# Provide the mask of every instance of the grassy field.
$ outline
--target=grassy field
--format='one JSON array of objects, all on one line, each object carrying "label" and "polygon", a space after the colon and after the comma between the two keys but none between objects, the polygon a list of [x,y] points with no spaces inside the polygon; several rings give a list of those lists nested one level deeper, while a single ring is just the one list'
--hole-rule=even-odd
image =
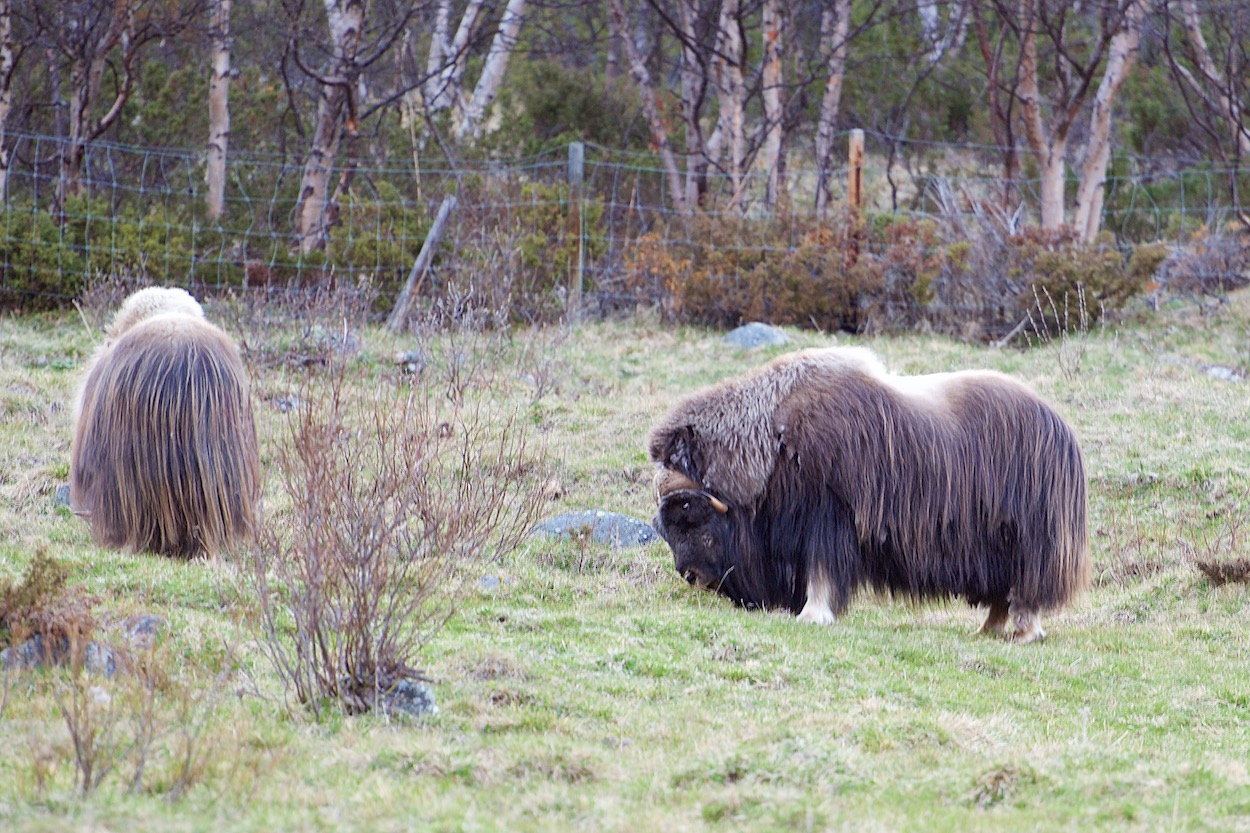
[{"label": "grassy field", "polygon": [[[1250,298],[1237,298],[1212,313],[1178,307],[1130,324],[1070,335],[1033,350],[995,349],[924,336],[866,339],[793,332],[793,346],[865,343],[901,372],[993,367],[1030,381],[1077,426],[1090,474],[1094,586],[1076,607],[1047,618],[1044,644],[1016,646],[974,635],[983,615],[959,603],[922,607],[864,597],[832,629],[801,625],[786,615],[745,612],[679,581],[663,543],[632,551],[535,538],[482,572],[502,578],[499,588],[479,591],[473,575],[455,616],[420,657],[439,701],[440,712],[416,722],[287,709],[276,675],[256,643],[255,600],[244,570],[228,559],[190,564],[92,547],[85,525],[53,500],[68,475],[71,396],[96,337],[77,317],[0,319],[0,581],[17,581],[39,551],[66,563],[106,624],[143,612],[163,616],[162,683],[149,699],[128,679],[76,681],[61,671],[8,674],[0,687],[0,828],[14,831],[157,830],[1250,830],[1250,647],[1245,584],[1212,585],[1194,564],[1249,556],[1250,428],[1246,382],[1213,378],[1209,365],[1250,370]],[[681,394],[779,353],[729,350],[716,334],[644,321],[518,335],[498,345],[489,396],[521,411],[563,491],[543,512],[602,507],[648,519],[654,511],[643,439],[649,424]],[[264,459],[270,463],[285,415],[274,405],[299,384],[298,354],[317,327],[237,331],[249,343]],[[116,764],[85,797],[66,717],[85,699],[100,704],[99,760]],[[353,357],[352,380],[364,389],[395,384],[392,356],[413,343],[367,328]],[[132,735],[145,713],[156,737],[137,790]],[[282,500],[270,475],[266,500]]]}]

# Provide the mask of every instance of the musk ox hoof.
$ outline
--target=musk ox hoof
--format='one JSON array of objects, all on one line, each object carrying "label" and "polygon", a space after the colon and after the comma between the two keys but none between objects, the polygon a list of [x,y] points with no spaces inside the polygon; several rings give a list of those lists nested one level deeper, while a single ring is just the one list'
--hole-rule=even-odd
[{"label": "musk ox hoof", "polygon": [[797,616],[797,620],[801,622],[810,623],[821,625],[833,625],[836,621],[836,617],[827,605],[821,604],[814,604],[809,601]]},{"label": "musk ox hoof", "polygon": [[1019,644],[1024,644],[1045,640],[1045,633],[1041,625],[1038,613],[1030,610],[1016,610],[1013,605],[1011,615],[1016,629],[1007,637],[1009,641]]}]

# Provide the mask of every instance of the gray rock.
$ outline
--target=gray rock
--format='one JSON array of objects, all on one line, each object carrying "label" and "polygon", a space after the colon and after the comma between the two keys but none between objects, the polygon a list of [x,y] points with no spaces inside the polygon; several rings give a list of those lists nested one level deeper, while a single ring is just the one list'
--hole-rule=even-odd
[{"label": "gray rock", "polygon": [[[27,670],[65,664],[70,661],[70,642],[67,638],[51,639],[38,635],[18,645],[0,652],[0,666],[6,669]],[[82,657],[83,668],[89,672],[107,677],[113,677],[119,665],[115,652],[109,646],[90,641],[83,650]]]},{"label": "gray rock", "polygon": [[[0,666],[6,669],[27,670],[68,664],[71,659],[71,644],[68,638],[50,639],[40,634],[16,646],[0,651]],[[121,634],[131,649],[144,650],[151,648],[160,629],[166,622],[162,617],[148,614],[132,616],[120,625]],[[88,672],[112,678],[124,664],[114,649],[105,643],[90,641],[84,647],[82,653],[83,668]]]},{"label": "gray rock", "polygon": [[63,506],[70,506],[70,488],[69,484],[61,484],[56,489],[54,493],[54,501],[56,505]]},{"label": "gray rock", "polygon": [[597,543],[608,544],[615,548],[641,547],[655,541],[658,536],[650,524],[629,516],[600,510],[586,510],[562,514],[542,522],[532,530],[530,534],[544,534],[550,537],[569,537],[590,531],[591,540]]},{"label": "gray rock", "polygon": [[420,682],[409,680],[402,680],[389,690],[378,694],[373,703],[374,709],[388,716],[396,716],[419,717],[438,712],[434,694],[428,686]]},{"label": "gray rock", "polygon": [[484,576],[478,580],[477,585],[480,590],[487,591],[497,590],[501,585],[500,579],[498,577],[491,575]]},{"label": "gray rock", "polygon": [[732,346],[747,349],[756,349],[761,347],[782,345],[790,341],[789,336],[783,331],[770,325],[758,322],[751,322],[735,329],[724,336],[723,341]]},{"label": "gray rock", "polygon": [[1233,368],[1217,365],[1203,365],[1204,372],[1210,377],[1222,381],[1237,382],[1242,380],[1242,374]]}]

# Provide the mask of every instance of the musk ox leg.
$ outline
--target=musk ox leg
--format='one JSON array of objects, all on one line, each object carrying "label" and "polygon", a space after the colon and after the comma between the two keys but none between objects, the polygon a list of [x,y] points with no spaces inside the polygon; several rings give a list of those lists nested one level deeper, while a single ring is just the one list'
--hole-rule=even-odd
[{"label": "musk ox leg", "polygon": [[1004,602],[993,602],[990,606],[990,611],[979,632],[986,635],[1005,637],[1007,633],[1007,626],[1009,618],[1009,605]]},{"label": "musk ox leg", "polygon": [[1045,633],[1040,623],[1040,616],[1037,610],[1022,605],[1017,602],[1012,602],[1010,606],[1010,615],[1015,626],[1014,632],[1008,637],[1011,641],[1022,644],[1044,640]]},{"label": "musk ox leg", "polygon": [[831,605],[832,597],[830,582],[822,576],[814,575],[808,580],[806,602],[802,610],[796,617],[798,621],[824,625],[831,625],[835,623],[836,618]]}]

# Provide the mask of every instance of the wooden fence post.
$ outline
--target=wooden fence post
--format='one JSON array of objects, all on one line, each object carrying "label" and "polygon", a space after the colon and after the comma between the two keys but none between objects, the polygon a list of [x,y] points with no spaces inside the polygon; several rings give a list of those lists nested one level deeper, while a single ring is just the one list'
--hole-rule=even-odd
[{"label": "wooden fence post", "polygon": [[393,332],[399,332],[403,329],[410,305],[417,292],[419,281],[427,270],[443,233],[446,221],[457,204],[457,198],[453,193],[445,196],[441,203],[435,219],[419,252],[393,310],[385,325]]},{"label": "wooden fence post", "polygon": [[848,268],[857,262],[862,232],[863,186],[864,130],[855,128],[849,134],[847,196],[849,229],[845,262]]}]

